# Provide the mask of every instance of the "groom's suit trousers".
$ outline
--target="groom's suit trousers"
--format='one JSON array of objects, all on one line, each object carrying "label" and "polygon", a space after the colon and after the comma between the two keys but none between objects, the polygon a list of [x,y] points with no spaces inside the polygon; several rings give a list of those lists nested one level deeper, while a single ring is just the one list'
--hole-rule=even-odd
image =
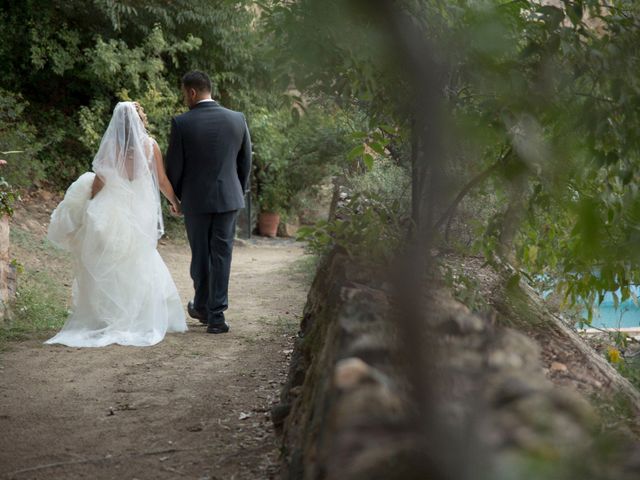
[{"label": "groom's suit trousers", "polygon": [[192,253],[192,258],[190,271],[195,290],[194,305],[197,311],[207,312],[209,322],[217,323],[223,320],[222,314],[228,307],[228,288],[237,214],[237,210],[220,213],[209,213],[185,214],[185,221],[187,233]]}]

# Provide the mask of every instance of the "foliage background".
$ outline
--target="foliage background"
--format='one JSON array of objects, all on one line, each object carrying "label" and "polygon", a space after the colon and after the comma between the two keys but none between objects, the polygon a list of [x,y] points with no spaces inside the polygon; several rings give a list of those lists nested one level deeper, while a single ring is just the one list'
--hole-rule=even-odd
[{"label": "foliage background", "polygon": [[[30,187],[46,183],[62,190],[90,165],[115,103],[122,100],[136,100],[144,106],[150,120],[150,132],[165,150],[171,117],[185,110],[180,97],[180,78],[187,70],[198,69],[211,73],[214,85],[214,95],[224,106],[245,112],[254,135],[257,171],[254,183],[256,198],[268,208],[284,212],[291,209],[296,194],[322,181],[340,160],[338,150],[346,144],[343,125],[323,106],[312,107],[310,115],[322,129],[310,129],[311,120],[301,119],[302,108],[292,109],[297,100],[270,73],[273,59],[269,36],[264,30],[259,15],[260,9],[254,2],[219,0],[207,1],[141,2],[108,0],[57,2],[27,1],[5,3],[0,9],[0,60],[4,72],[0,79],[0,151],[17,150],[22,152],[12,157],[4,172],[7,180],[18,187]],[[303,148],[301,141],[306,132],[313,135]]]},{"label": "foliage background", "polygon": [[[593,305],[609,290],[623,300],[631,297],[630,285],[640,283],[639,250],[640,192],[638,188],[640,86],[637,57],[629,54],[639,42],[638,7],[630,0],[615,0],[604,4],[595,0],[530,1],[403,0],[392,3],[351,0],[250,1],[246,0],[149,1],[117,0],[50,2],[27,0],[0,6],[0,151],[17,151],[4,170],[5,178],[21,188],[46,182],[62,190],[88,166],[115,102],[126,99],[139,100],[148,112],[152,133],[165,148],[170,117],[180,112],[179,79],[184,72],[196,68],[212,73],[216,96],[225,106],[246,112],[255,141],[254,197],[263,209],[294,215],[305,193],[310,195],[331,176],[340,176],[358,200],[347,204],[341,223],[350,218],[353,226],[324,225],[316,232],[328,249],[345,233],[342,244],[370,259],[391,258],[416,222],[416,201],[423,193],[417,184],[420,154],[437,148],[440,171],[428,170],[426,183],[432,182],[433,229],[441,234],[441,247],[482,252],[487,258],[506,257],[530,278],[541,280],[568,300]],[[413,83],[426,54],[434,64],[429,90]],[[425,120],[415,113],[425,91],[436,98],[437,107]],[[438,145],[424,145],[418,140],[425,129],[437,132]],[[466,234],[444,235],[459,224]],[[381,250],[374,240],[380,238],[390,239]],[[373,178],[386,188],[374,187]]]}]

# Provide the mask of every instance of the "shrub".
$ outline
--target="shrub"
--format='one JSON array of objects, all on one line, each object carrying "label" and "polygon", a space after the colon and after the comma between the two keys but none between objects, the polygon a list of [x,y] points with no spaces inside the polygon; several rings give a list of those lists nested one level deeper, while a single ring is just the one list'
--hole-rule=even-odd
[{"label": "shrub", "polygon": [[348,196],[346,202],[338,208],[335,219],[317,222],[315,226],[303,227],[299,230],[298,239],[307,241],[312,253],[325,254],[336,246],[347,252],[349,256],[362,262],[369,262],[377,264],[385,264],[391,261],[399,250],[406,235],[410,221],[409,211],[410,197],[409,193],[410,181],[406,171],[388,159],[382,157],[374,164],[372,169],[363,174],[349,177],[347,181]]},{"label": "shrub", "polygon": [[15,200],[16,196],[14,191],[10,184],[0,175],[0,217],[7,215],[12,217],[13,213],[13,204]]},{"label": "shrub", "polygon": [[[8,183],[20,187],[28,186],[43,179],[44,175],[44,168],[37,156],[42,146],[36,134],[36,129],[25,121],[23,117],[24,111],[27,104],[21,96],[0,88],[0,153],[4,155],[11,155],[11,160],[3,168],[2,181],[6,181],[1,190],[8,193]],[[9,199],[5,195],[5,200]]]},{"label": "shrub", "polygon": [[249,118],[254,146],[254,180],[257,199],[263,211],[275,211],[281,213],[289,213],[297,207],[300,194],[313,196],[326,178],[339,172],[347,164],[345,159],[354,142],[352,137],[353,129],[352,120],[347,113],[338,109],[312,105],[303,115],[292,115],[290,109],[283,107],[271,110],[265,107],[250,113]]}]

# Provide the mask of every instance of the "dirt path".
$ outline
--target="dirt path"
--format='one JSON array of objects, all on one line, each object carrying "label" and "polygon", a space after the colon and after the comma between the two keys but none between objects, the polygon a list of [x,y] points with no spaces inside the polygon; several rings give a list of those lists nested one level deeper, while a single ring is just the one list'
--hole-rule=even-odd
[{"label": "dirt path", "polygon": [[[260,242],[235,248],[227,319],[233,331],[226,335],[207,335],[198,322],[189,319],[189,333],[168,335],[158,346],[142,348],[114,346],[98,349],[78,349],[61,346],[44,346],[40,338],[12,345],[8,351],[0,355],[0,478],[31,479],[254,479],[272,478],[277,471],[279,448],[268,417],[268,410],[278,393],[306,295],[306,281],[298,266],[303,255],[301,247],[293,242]],[[163,245],[160,250],[172,273],[185,303],[192,293],[188,272],[189,254],[187,246]]]}]

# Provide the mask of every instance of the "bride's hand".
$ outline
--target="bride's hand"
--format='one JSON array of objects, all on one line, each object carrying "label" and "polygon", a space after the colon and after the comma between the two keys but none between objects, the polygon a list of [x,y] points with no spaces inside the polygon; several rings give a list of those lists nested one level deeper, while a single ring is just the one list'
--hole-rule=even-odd
[{"label": "bride's hand", "polygon": [[181,216],[182,214],[181,205],[179,201],[175,203],[172,203],[170,209],[172,215],[177,216]]}]

